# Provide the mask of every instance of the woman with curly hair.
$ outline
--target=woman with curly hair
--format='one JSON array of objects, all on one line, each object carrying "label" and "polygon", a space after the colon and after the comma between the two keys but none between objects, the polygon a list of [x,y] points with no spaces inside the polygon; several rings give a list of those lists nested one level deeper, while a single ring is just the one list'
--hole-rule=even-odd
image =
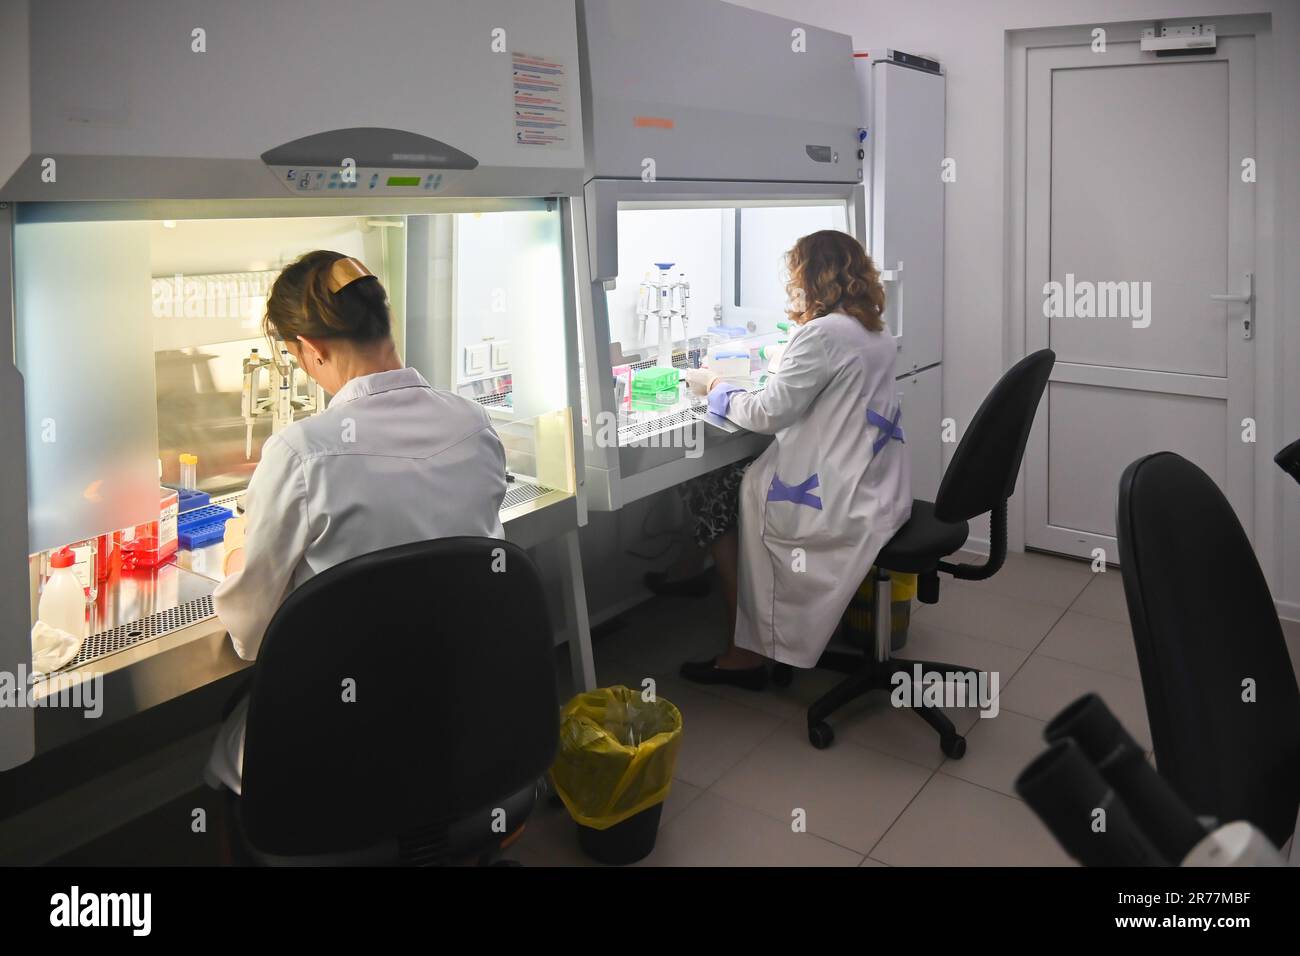
[{"label": "woman with curly hair", "polygon": [[727,651],[710,661],[684,663],[682,676],[701,683],[727,683],[758,690],[766,685],[766,659],[807,669],[817,663],[839,620],[882,547],[910,517],[910,471],[895,383],[895,344],[883,321],[885,298],[876,267],[856,238],[828,229],[801,238],[787,254],[789,314],[796,326],[776,372],[762,391],[750,392],[715,378],[707,369],[687,371],[687,381],[696,393],[708,396],[710,410],[753,432],[774,435],[774,441],[751,465],[734,465],[703,477],[687,497],[697,524],[697,541],[711,548],[730,612],[731,640]]}]

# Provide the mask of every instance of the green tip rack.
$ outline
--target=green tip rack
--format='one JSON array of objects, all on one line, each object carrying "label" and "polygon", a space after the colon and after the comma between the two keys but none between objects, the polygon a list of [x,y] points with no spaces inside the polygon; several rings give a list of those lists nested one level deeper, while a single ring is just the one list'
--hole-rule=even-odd
[{"label": "green tip rack", "polygon": [[680,371],[675,368],[651,367],[633,371],[631,393],[632,409],[640,411],[655,411],[674,404],[678,401]]}]

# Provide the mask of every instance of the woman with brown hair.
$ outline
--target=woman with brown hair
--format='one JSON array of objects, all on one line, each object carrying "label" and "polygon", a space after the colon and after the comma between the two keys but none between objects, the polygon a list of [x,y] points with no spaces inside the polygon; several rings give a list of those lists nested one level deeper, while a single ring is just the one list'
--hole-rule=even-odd
[{"label": "woman with brown hair", "polygon": [[776,373],[761,391],[751,392],[716,379],[706,368],[685,373],[689,384],[698,394],[707,394],[710,410],[753,432],[774,435],[774,442],[750,465],[732,465],[701,479],[715,494],[696,495],[697,540],[711,547],[730,613],[731,641],[728,651],[709,661],[684,663],[681,674],[690,680],[760,689],[766,684],[765,658],[805,669],[814,666],[881,548],[911,515],[910,471],[895,383],[896,346],[883,321],[885,299],[876,268],[856,238],[830,229],[805,236],[787,253],[789,316],[797,324]]},{"label": "woman with brown hair", "polygon": [[[318,573],[354,557],[403,544],[452,536],[504,537],[498,512],[507,486],[504,449],[484,408],[462,397],[432,388],[415,369],[404,368],[392,338],[387,294],[379,280],[355,258],[324,250],[305,254],[281,271],[268,298],[264,327],[268,337],[291,354],[301,369],[332,396],[326,411],[295,422],[267,439],[246,493],[245,566],[226,577],[213,594],[214,608],[242,659],[256,659],[268,623],[288,593]],[[205,776],[210,784],[223,784],[240,792],[246,699],[234,711],[219,734]]]}]

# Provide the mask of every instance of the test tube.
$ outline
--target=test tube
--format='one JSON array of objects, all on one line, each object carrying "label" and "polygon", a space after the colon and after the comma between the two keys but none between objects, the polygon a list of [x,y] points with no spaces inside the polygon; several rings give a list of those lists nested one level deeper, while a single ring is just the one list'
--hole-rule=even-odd
[{"label": "test tube", "polygon": [[179,487],[186,490],[197,490],[197,467],[198,457],[192,454],[182,453],[179,457],[180,468],[179,477]]}]

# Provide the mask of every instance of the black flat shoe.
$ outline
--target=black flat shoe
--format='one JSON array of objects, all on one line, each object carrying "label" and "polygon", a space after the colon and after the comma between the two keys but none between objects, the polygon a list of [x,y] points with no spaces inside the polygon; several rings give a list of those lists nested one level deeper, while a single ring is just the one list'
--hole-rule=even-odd
[{"label": "black flat shoe", "polygon": [[767,684],[767,667],[763,665],[741,669],[724,669],[716,666],[715,658],[707,661],[684,663],[680,669],[681,676],[690,681],[702,684],[726,684],[749,690],[760,691],[765,689]]},{"label": "black flat shoe", "polygon": [[670,580],[665,572],[647,572],[643,579],[646,588],[656,595],[697,598],[709,595],[711,588],[709,571],[705,571],[690,577],[674,580]]}]

